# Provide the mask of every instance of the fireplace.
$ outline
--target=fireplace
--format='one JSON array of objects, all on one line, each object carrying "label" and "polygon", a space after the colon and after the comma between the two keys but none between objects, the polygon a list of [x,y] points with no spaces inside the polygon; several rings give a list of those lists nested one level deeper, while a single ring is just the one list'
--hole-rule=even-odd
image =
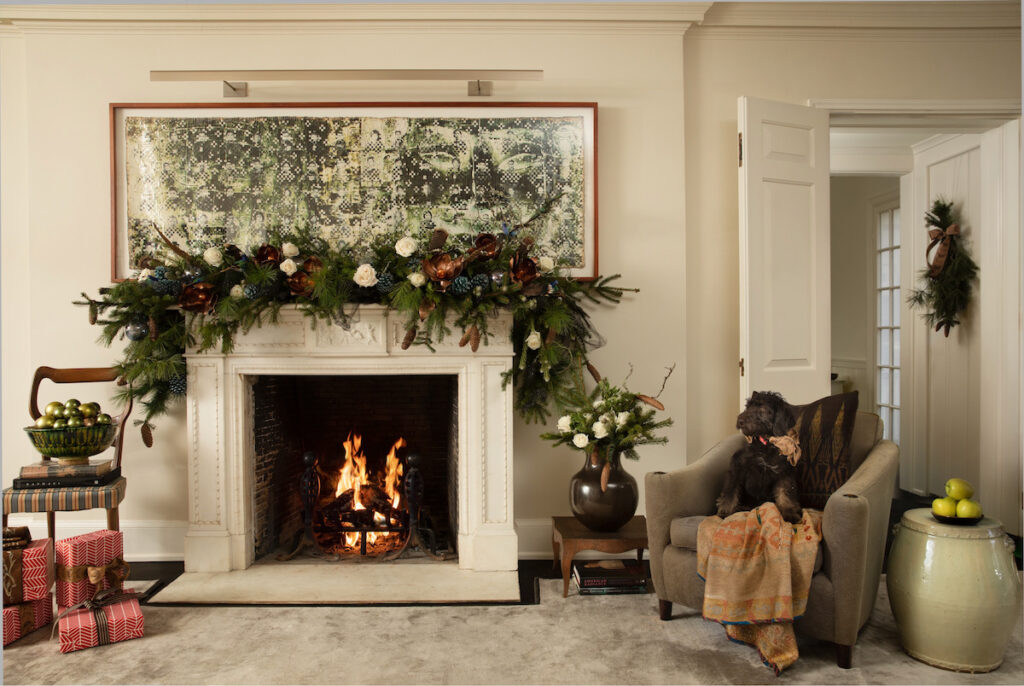
[{"label": "fireplace", "polygon": [[262,375],[252,384],[254,443],[254,543],[256,560],[273,554],[276,559],[292,559],[303,553],[342,559],[355,555],[391,560],[416,551],[437,560],[456,557],[457,507],[457,379],[455,375],[412,375],[312,376]]},{"label": "fireplace", "polygon": [[[294,484],[302,477],[304,451],[325,462],[340,460],[348,434],[361,434],[361,446],[368,460],[381,461],[400,436],[410,445],[402,449],[424,459],[424,506],[439,534],[447,538],[446,549],[457,553],[457,562],[439,566],[463,572],[515,572],[519,550],[512,511],[512,391],[501,382],[512,364],[511,317],[505,314],[490,321],[491,338],[474,353],[458,344],[457,332],[430,350],[419,345],[402,350],[406,321],[380,306],[363,306],[346,325],[313,323],[294,307],[283,307],[278,321],[238,335],[232,352],[188,350],[188,531],[185,542],[186,573],[246,571],[255,561],[292,542],[301,528],[301,509],[295,496],[268,490],[268,482],[278,478]],[[348,400],[376,394],[394,402],[374,403],[378,409],[352,421],[342,406]]]}]

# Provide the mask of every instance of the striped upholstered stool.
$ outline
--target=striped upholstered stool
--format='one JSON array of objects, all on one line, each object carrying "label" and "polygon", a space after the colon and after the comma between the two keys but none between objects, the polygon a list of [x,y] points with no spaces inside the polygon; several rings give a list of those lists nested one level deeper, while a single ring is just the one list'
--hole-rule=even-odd
[{"label": "striped upholstered stool", "polygon": [[118,506],[125,496],[126,480],[123,476],[116,479],[109,484],[101,486],[25,489],[7,488],[3,490],[3,526],[7,526],[8,513],[47,512],[48,537],[54,538],[54,511],[74,511],[99,508],[107,510],[107,528],[111,530],[119,530]]},{"label": "striped upholstered stool", "polygon": [[[62,487],[58,488],[23,489],[8,488],[3,490],[3,526],[7,526],[9,513],[46,512],[48,537],[55,538],[55,511],[74,511],[98,508],[105,509],[107,513],[107,529],[119,530],[118,506],[125,497],[126,479],[122,476],[103,486]],[[30,415],[34,421],[41,415],[38,404],[38,392],[42,381],[47,380],[56,383],[119,382],[117,368],[82,368],[58,369],[43,366],[36,369],[30,394],[29,407]],[[121,468],[125,426],[132,407],[130,397],[123,411],[117,418],[118,427],[113,445],[114,453],[112,468],[117,469]]]}]

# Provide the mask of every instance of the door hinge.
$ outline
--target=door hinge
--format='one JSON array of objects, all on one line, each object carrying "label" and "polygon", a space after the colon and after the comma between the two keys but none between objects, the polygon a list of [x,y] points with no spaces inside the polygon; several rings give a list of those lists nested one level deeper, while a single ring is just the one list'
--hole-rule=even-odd
[{"label": "door hinge", "polygon": [[742,378],[745,374],[745,361],[742,357],[738,364],[741,374]]},{"label": "door hinge", "polygon": [[743,159],[742,136],[742,132],[738,132],[738,159],[739,167],[743,167]]}]

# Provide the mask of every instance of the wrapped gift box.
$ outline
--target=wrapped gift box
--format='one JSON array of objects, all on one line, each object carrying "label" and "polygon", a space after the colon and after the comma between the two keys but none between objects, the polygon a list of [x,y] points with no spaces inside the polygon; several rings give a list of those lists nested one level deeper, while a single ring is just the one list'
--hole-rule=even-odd
[{"label": "wrapped gift box", "polygon": [[[93,597],[97,590],[105,590],[113,585],[118,586],[128,570],[123,565],[123,542],[122,533],[118,531],[102,530],[56,541],[56,595],[58,607],[68,608]],[[103,580],[97,586],[90,582],[90,567],[94,573],[101,568],[106,568],[106,573],[99,573]]]},{"label": "wrapped gift box", "polygon": [[3,602],[4,606],[48,598],[54,582],[53,551],[52,539],[46,538],[33,541],[23,548],[3,550]]},{"label": "wrapped gift box", "polygon": [[51,623],[53,618],[53,601],[52,594],[47,593],[45,597],[23,603],[3,607],[3,645],[5,646],[35,630]]},{"label": "wrapped gift box", "polygon": [[[61,615],[58,621],[58,630],[61,652],[66,653],[116,642],[142,637],[144,633],[144,618],[137,598],[118,593],[113,596],[113,602],[92,609],[85,607],[64,614],[65,610],[61,609]],[[131,589],[126,589],[124,593],[132,593]]]}]

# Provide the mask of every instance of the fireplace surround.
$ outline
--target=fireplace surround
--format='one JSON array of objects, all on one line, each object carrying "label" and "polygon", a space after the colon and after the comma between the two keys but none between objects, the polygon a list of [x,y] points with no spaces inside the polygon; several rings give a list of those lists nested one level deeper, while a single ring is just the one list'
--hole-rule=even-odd
[{"label": "fireplace surround", "polygon": [[459,572],[514,571],[517,567],[518,545],[513,516],[512,431],[512,387],[502,388],[502,375],[511,368],[513,352],[511,338],[512,315],[500,314],[489,323],[490,339],[475,352],[459,346],[457,330],[430,350],[424,346],[400,347],[405,334],[405,318],[378,306],[362,306],[346,326],[311,320],[292,305],[281,309],[279,320],[236,336],[232,352],[188,350],[187,430],[188,434],[188,530],[185,540],[185,569],[187,573],[229,572],[248,569],[255,561],[254,501],[255,473],[254,402],[253,385],[261,376],[332,376],[449,375],[456,379],[454,485]]}]

